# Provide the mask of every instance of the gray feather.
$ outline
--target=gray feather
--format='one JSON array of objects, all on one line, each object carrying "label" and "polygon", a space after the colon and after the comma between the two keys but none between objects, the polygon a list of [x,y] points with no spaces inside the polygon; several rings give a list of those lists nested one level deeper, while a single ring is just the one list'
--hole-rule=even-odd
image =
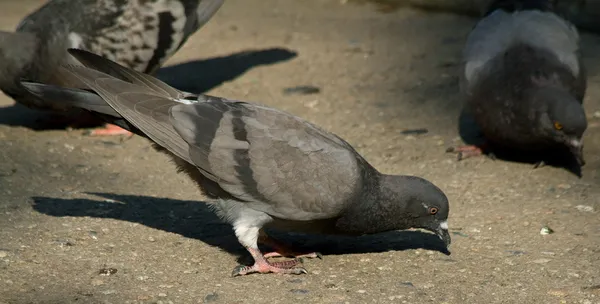
[{"label": "gray feather", "polygon": [[578,53],[579,36],[575,28],[566,21],[551,12],[534,11],[518,11],[510,13],[498,10],[480,21],[469,35],[464,51],[463,56],[465,67],[464,75],[467,86],[465,89],[477,81],[477,77],[489,61],[516,44],[523,43],[544,50],[552,52],[561,62],[569,67],[574,76],[579,76],[580,72]]}]

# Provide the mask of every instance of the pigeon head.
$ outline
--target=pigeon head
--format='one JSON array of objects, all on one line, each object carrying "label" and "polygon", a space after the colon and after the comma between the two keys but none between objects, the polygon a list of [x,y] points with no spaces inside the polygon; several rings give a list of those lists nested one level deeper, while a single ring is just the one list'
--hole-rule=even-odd
[{"label": "pigeon head", "polygon": [[535,98],[542,104],[547,104],[546,111],[542,113],[541,118],[539,122],[541,130],[546,137],[553,142],[566,146],[575,157],[580,165],[584,165],[582,136],[587,127],[587,121],[583,107],[572,95],[562,90],[557,90],[546,88],[536,91]]},{"label": "pigeon head", "polygon": [[410,176],[380,175],[377,191],[348,210],[336,223],[337,228],[345,232],[364,233],[364,234],[415,228],[425,229],[434,232],[448,246],[451,240],[448,230],[449,203],[445,194],[436,186],[430,182],[420,177]]}]

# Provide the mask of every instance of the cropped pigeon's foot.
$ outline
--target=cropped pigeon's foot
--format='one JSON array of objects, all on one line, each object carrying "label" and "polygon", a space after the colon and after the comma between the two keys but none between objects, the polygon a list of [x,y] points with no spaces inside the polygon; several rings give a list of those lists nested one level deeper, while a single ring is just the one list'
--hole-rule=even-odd
[{"label": "cropped pigeon's foot", "polygon": [[471,157],[483,155],[484,153],[482,148],[478,146],[472,145],[464,145],[466,146],[451,147],[446,150],[447,153],[456,153],[457,155],[457,159],[458,161]]},{"label": "cropped pigeon's foot", "polygon": [[262,230],[260,230],[259,235],[258,242],[259,242],[268,246],[275,250],[275,251],[264,254],[264,258],[266,259],[274,257],[284,257],[307,258],[317,258],[322,259],[322,254],[318,252],[302,253],[296,251],[291,248],[287,245],[278,241],[275,239],[269,236]]},{"label": "cropped pigeon's foot", "polygon": [[254,265],[250,266],[246,266],[240,265],[234,268],[232,275],[233,277],[245,275],[255,273],[268,273],[291,274],[305,274],[308,272],[302,267],[296,267],[301,261],[297,259],[277,262],[268,262],[266,259],[258,249],[248,248],[248,250],[251,254],[255,261]]},{"label": "cropped pigeon's foot", "polygon": [[111,124],[106,124],[104,127],[96,128],[86,132],[86,135],[93,136],[108,136],[125,135],[129,135],[129,136],[133,135],[133,133],[118,126]]}]

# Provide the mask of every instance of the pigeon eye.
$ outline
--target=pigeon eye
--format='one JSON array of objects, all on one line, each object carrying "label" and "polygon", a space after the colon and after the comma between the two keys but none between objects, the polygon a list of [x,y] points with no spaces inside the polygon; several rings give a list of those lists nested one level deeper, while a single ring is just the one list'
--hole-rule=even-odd
[{"label": "pigeon eye", "polygon": [[559,122],[558,121],[554,122],[554,128],[557,130],[561,130],[563,129],[563,125]]},{"label": "pigeon eye", "polygon": [[431,215],[435,215],[438,211],[438,208],[434,207],[430,207],[432,208],[429,208],[429,212]]}]

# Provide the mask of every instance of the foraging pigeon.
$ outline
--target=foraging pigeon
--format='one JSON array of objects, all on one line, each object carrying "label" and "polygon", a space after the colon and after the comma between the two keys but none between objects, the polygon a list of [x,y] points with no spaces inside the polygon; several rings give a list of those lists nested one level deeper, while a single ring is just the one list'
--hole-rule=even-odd
[{"label": "foraging pigeon", "polygon": [[[189,175],[211,200],[217,214],[232,225],[239,241],[249,252],[255,260],[254,266],[237,266],[232,275],[269,272],[299,274],[307,271],[297,266],[300,261],[268,262],[267,258],[275,256],[297,256],[318,257],[316,253],[301,255],[272,239],[263,230],[263,226],[286,230],[330,234],[362,235],[400,229],[421,228],[433,231],[448,245],[450,241],[447,219],[449,211],[449,203],[444,193],[429,181],[418,177],[381,174],[356,152],[346,141],[296,116],[271,108],[250,103],[203,95],[195,95],[179,91],[148,75],[136,72],[89,52],[72,49],[68,51],[87,67],[68,66],[59,72],[65,79],[74,78],[88,86],[83,90],[27,82],[23,83],[32,93],[49,102],[65,102],[92,111],[121,126],[153,141],[157,149],[170,155],[181,170]],[[262,255],[257,245],[258,241],[274,247],[275,252]]]},{"label": "foraging pigeon", "polygon": [[[16,32],[0,32],[0,89],[18,102],[29,107],[45,110],[65,110],[59,105],[50,105],[30,94],[20,86],[20,79],[58,84],[54,74],[56,69],[60,64],[77,63],[67,52],[67,48],[80,48],[89,50],[135,70],[150,73],[155,71],[182,46],[189,37],[212,17],[223,4],[224,0],[160,0],[138,1],[116,0],[51,0],[36,11],[24,18],[17,27]],[[106,135],[123,134],[123,130],[110,125],[105,129],[93,130],[93,135]]]},{"label": "foraging pigeon", "polygon": [[579,39],[577,29],[567,21],[550,11],[552,7],[549,1],[536,0],[528,1],[503,0],[494,2],[487,16],[478,23],[469,35],[463,54],[464,68],[461,78],[461,88],[466,98],[466,108],[473,116],[485,139],[485,145],[450,148],[448,152],[459,152],[459,159],[483,153],[484,147],[505,149],[522,152],[553,152],[568,148],[580,166],[584,165],[582,136],[587,127],[586,117],[582,104],[586,89],[586,76],[579,53]]}]

